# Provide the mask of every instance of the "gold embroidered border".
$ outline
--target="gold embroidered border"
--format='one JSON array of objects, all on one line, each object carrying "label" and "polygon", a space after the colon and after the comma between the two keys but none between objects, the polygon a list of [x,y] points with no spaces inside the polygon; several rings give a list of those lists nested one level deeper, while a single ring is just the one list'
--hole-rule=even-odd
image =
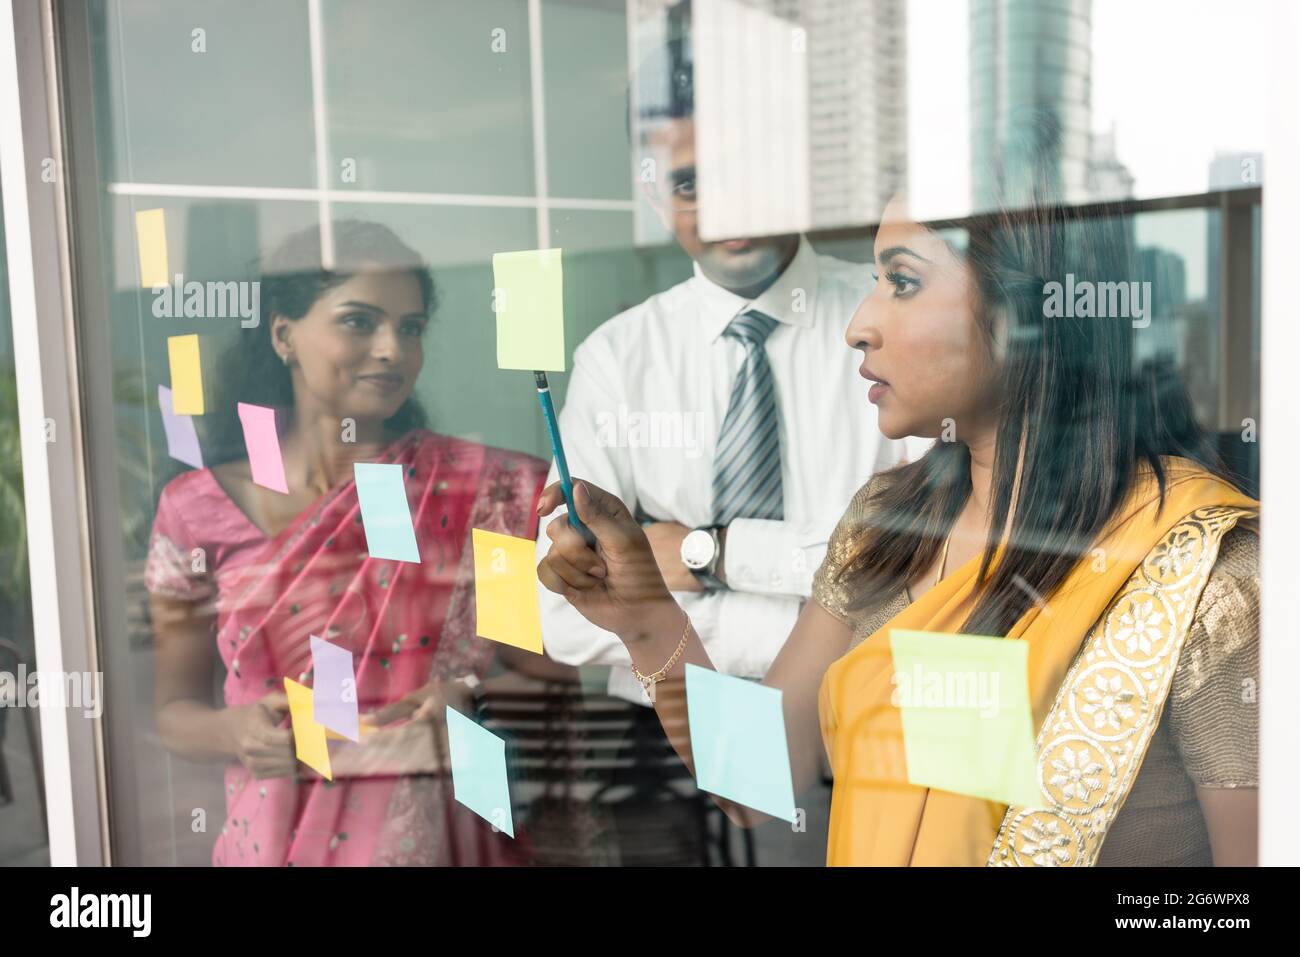
[{"label": "gold embroidered border", "polygon": [[988,866],[1093,866],[1109,828],[1129,794],[1159,720],[1200,596],[1216,560],[1222,536],[1253,510],[1222,506],[1200,508],[1183,519],[1151,550],[1094,628],[1072,664],[1038,736],[1038,773],[1044,806],[1008,806],[988,859]]}]

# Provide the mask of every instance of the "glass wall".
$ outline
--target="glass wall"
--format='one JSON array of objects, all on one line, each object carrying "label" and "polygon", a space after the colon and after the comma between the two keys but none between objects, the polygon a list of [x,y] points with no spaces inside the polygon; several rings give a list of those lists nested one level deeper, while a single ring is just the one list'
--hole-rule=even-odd
[{"label": "glass wall", "polygon": [[17,396],[3,224],[0,220],[0,865],[27,866],[49,864],[38,722],[27,676],[36,673],[34,638],[27,570],[28,563]]},{"label": "glass wall", "polygon": [[[606,654],[535,655],[477,637],[472,529],[536,538],[535,502],[553,453],[530,375],[499,367],[493,255],[510,251],[562,248],[564,368],[549,377],[556,408],[564,409],[577,348],[614,317],[658,295],[664,341],[600,339],[607,362],[587,384],[592,408],[618,416],[617,390],[673,363],[673,324],[697,321],[683,294],[706,245],[751,215],[756,239],[804,234],[841,291],[818,300],[834,359],[811,360],[778,389],[813,394],[834,376],[861,387],[843,331],[875,284],[867,268],[888,202],[905,190],[911,215],[962,247],[998,201],[1020,210],[1041,194],[1015,192],[1044,146],[1007,118],[1048,102],[1057,122],[1052,186],[1062,204],[1125,232],[1151,296],[1134,363],[1171,364],[1187,384],[1196,418],[1250,490],[1258,461],[1243,421],[1258,421],[1258,191],[1257,140],[1226,141],[1216,159],[1182,126],[1172,136],[1189,147],[1166,172],[1110,92],[1132,60],[1117,44],[1117,3],[972,0],[957,13],[903,0],[699,3],[694,35],[689,9],[661,0],[227,0],[90,0],[63,7],[64,44],[90,81],[70,90],[78,243],[98,254],[79,278],[83,342],[103,343],[88,415],[95,507],[115,528],[94,542],[106,692],[112,857],[115,864],[538,864],[819,865],[826,862],[832,779],[821,754],[798,799],[799,819],[739,829],[693,782],[649,708],[626,692]],[[399,706],[394,725],[330,747],[337,774],[327,782],[294,760],[284,681],[314,682],[311,636],[352,646],[364,714]],[[401,466],[421,537],[419,574],[367,557],[350,463],[329,457],[304,423],[338,409],[340,389],[371,416],[335,416],[333,438],[375,449],[362,459]],[[433,687],[505,743],[513,842],[452,799],[443,739],[409,720]],[[935,433],[837,468],[786,461],[817,506],[835,520],[873,470],[924,450]],[[800,589],[757,591],[754,645],[778,647],[810,591],[833,521],[812,539]],[[700,526],[657,461],[628,457],[648,523]],[[237,403],[267,408],[285,469],[278,498],[267,495]],[[673,87],[691,61],[698,74],[689,178],[656,124],[675,121]],[[0,860],[36,861],[42,849],[5,842],[41,830],[33,793],[0,807]],[[29,760],[22,714],[0,711],[0,754],[13,770]],[[779,68],[724,43],[729,21],[780,47]],[[0,596],[0,633],[24,651],[25,591]],[[1187,189],[1187,154],[1240,175]],[[1185,72],[1196,51],[1160,44],[1145,55]],[[931,25],[954,17],[957,49],[936,44]],[[691,247],[677,227],[712,201]],[[791,106],[759,82],[766,75],[798,88]],[[700,420],[721,427],[731,380]],[[701,474],[678,447],[683,487]],[[795,144],[800,156],[752,170]],[[815,408],[838,413],[845,404],[832,395]],[[772,655],[740,676],[761,678]]]}]

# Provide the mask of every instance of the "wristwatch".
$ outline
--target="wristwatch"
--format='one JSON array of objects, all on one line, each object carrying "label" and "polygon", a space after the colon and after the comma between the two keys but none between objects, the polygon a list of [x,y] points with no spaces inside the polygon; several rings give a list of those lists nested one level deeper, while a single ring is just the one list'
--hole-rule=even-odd
[{"label": "wristwatch", "polygon": [[686,568],[697,578],[706,590],[717,590],[725,588],[724,583],[717,577],[716,573],[721,555],[721,546],[718,527],[705,527],[692,530],[683,539],[680,551],[681,559]]}]

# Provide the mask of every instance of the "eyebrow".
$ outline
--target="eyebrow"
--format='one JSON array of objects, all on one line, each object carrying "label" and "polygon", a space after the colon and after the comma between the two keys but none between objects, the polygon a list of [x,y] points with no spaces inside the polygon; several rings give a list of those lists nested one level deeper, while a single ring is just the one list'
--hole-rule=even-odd
[{"label": "eyebrow", "polygon": [[684,182],[696,179],[696,167],[692,165],[672,170],[670,173],[670,180],[674,186],[679,185]]},{"label": "eyebrow", "polygon": [[881,262],[886,262],[898,255],[908,255],[927,263],[933,262],[908,247],[899,245],[895,245],[890,247],[877,255]]},{"label": "eyebrow", "polygon": [[[346,308],[359,309],[380,315],[387,315],[384,310],[372,304],[361,301],[349,300],[336,305],[335,309],[342,309]],[[400,317],[403,319],[422,319],[427,321],[429,317],[428,313],[424,312],[413,312]]]}]

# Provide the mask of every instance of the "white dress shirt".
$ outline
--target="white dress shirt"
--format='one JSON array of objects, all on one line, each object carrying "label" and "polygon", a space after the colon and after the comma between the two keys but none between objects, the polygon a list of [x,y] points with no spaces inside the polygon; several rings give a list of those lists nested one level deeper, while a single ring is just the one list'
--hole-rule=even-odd
[{"label": "white dress shirt", "polygon": [[[833,529],[854,494],[874,473],[902,461],[904,443],[886,439],[879,431],[875,407],[867,401],[867,384],[857,372],[862,357],[845,343],[844,334],[854,310],[873,285],[868,268],[817,254],[803,237],[793,261],[773,285],[750,302],[706,280],[702,272],[604,323],[577,348],[560,426],[572,478],[585,479],[621,498],[640,520],[676,521],[692,529],[713,525],[714,450],[746,346],[721,334],[735,316],[754,308],[779,321],[766,343],[779,404],[784,520],[737,519],[728,526],[724,554],[727,590],[675,593],[719,672],[761,679],[789,635]],[[616,636],[587,622],[564,598],[541,589],[543,641],[550,656],[569,665],[610,665],[609,693],[643,704],[648,702],[630,670],[630,656]],[[550,549],[545,527],[565,510],[540,522],[538,560]],[[657,669],[663,662],[641,662],[643,670]],[[547,483],[558,480],[554,463]]]}]

